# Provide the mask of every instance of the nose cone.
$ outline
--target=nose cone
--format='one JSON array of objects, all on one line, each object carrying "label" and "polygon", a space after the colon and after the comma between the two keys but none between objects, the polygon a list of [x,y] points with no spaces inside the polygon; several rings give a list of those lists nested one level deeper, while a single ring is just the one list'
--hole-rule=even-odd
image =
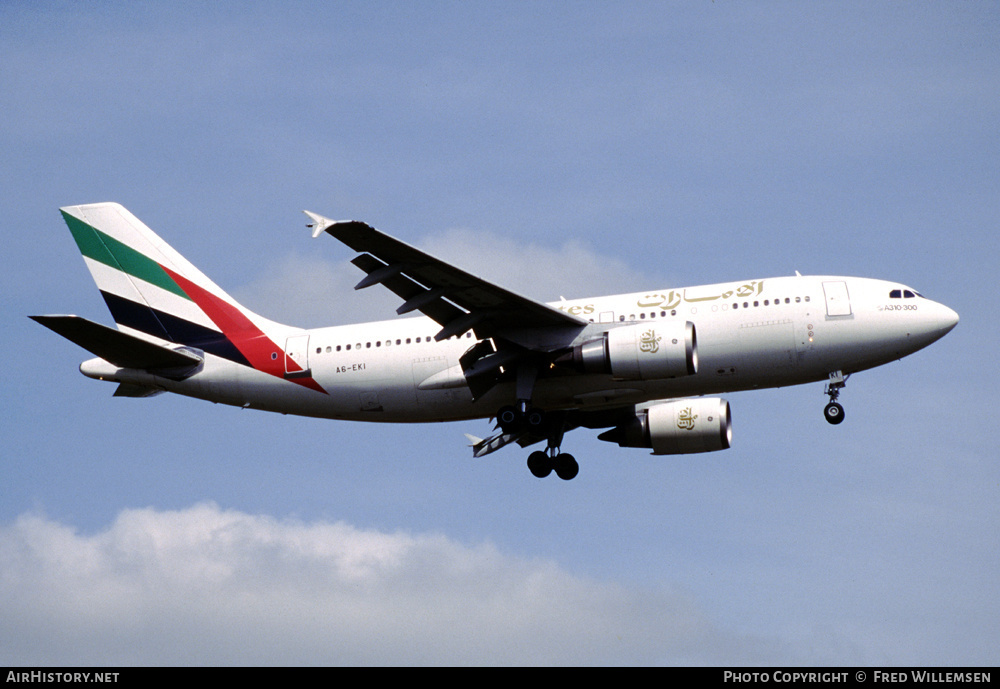
[{"label": "nose cone", "polygon": [[959,315],[952,309],[942,304],[935,302],[931,302],[931,307],[921,319],[923,325],[918,329],[920,339],[926,342],[925,346],[943,337],[953,329],[959,321]]},{"label": "nose cone", "polygon": [[952,330],[959,323],[959,315],[955,311],[944,305],[941,305],[942,313],[940,317],[941,321],[942,336]]}]

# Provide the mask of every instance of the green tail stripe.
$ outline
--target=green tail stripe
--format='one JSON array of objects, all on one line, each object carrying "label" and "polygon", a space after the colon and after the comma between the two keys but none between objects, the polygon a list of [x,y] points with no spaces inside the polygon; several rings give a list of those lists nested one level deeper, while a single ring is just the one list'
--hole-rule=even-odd
[{"label": "green tail stripe", "polygon": [[75,217],[64,212],[63,216],[82,254],[87,257],[145,281],[186,299],[191,299],[164,270],[157,262],[123,243],[96,229]]}]

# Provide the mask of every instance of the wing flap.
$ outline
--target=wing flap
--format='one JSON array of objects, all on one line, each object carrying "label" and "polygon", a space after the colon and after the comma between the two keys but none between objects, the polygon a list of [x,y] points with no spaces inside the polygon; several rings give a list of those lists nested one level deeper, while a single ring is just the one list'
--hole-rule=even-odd
[{"label": "wing flap", "polygon": [[523,434],[506,434],[501,432],[486,439],[482,439],[465,433],[466,438],[470,441],[470,446],[473,451],[473,457],[476,458],[482,457],[493,453],[512,442],[517,442]]},{"label": "wing flap", "polygon": [[401,264],[388,265],[371,255],[366,253],[355,258],[352,263],[370,276],[380,274],[379,278],[370,282],[362,280],[355,289],[380,283],[404,300],[404,307],[409,305],[407,311],[418,310],[426,315],[443,327],[466,314],[465,312],[447,301],[444,297],[447,292],[445,289],[428,290],[403,273],[406,267]]}]

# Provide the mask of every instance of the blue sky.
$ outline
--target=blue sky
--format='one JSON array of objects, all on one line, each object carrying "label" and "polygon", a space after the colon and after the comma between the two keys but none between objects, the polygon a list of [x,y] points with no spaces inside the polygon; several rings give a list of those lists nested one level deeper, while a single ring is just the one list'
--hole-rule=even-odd
[{"label": "blue sky", "polygon": [[[474,664],[995,664],[1000,645],[998,464],[996,275],[1000,211],[1000,9],[989,3],[45,3],[12,2],[0,5],[0,194],[7,246],[0,256],[2,339],[11,366],[5,375],[0,510],[0,662],[7,664],[469,663]],[[487,422],[414,426],[376,426],[267,415],[180,398],[112,399],[113,388],[81,377],[75,368],[88,355],[27,319],[30,313],[74,313],[109,324],[109,316],[58,213],[58,206],[112,200],[125,205],[225,289],[268,317],[310,327],[392,317],[392,295],[350,290],[359,277],[344,246],[310,238],[300,209],[362,220],[515,290],[544,300],[803,273],[860,275],[902,281],[957,310],[963,321],[947,338],[910,358],[852,378],[843,396],[848,420],[837,428],[822,421],[822,385],[732,395],[735,447],[713,455],[655,458],[575,431],[564,444],[581,462],[581,476],[569,483],[531,478],[517,448],[473,461],[462,433],[487,434]]]}]

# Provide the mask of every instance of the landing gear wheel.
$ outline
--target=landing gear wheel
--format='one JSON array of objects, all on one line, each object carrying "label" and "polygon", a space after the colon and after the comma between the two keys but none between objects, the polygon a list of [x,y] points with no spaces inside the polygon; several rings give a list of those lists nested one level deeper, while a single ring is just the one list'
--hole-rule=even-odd
[{"label": "landing gear wheel", "polygon": [[515,406],[507,405],[499,409],[496,416],[498,426],[506,433],[514,433],[525,430],[539,432],[543,431],[546,425],[547,417],[543,409],[531,408],[521,411]]},{"label": "landing gear wheel", "polygon": [[541,429],[545,423],[546,418],[545,414],[542,410],[533,408],[528,410],[525,416],[525,421],[529,429],[534,430]]},{"label": "landing gear wheel", "polygon": [[579,466],[573,455],[566,453],[558,455],[554,461],[556,474],[562,479],[568,481],[576,477],[579,471]]},{"label": "landing gear wheel", "polygon": [[828,423],[835,425],[840,424],[844,419],[844,409],[839,403],[831,402],[824,409],[824,415]]},{"label": "landing gear wheel", "polygon": [[550,474],[553,468],[551,459],[545,451],[535,451],[530,454],[527,461],[528,468],[533,475],[539,478],[545,478]]},{"label": "landing gear wheel", "polygon": [[515,407],[509,405],[500,408],[497,414],[497,422],[501,429],[506,433],[515,431],[520,421],[520,415],[518,411]]}]

